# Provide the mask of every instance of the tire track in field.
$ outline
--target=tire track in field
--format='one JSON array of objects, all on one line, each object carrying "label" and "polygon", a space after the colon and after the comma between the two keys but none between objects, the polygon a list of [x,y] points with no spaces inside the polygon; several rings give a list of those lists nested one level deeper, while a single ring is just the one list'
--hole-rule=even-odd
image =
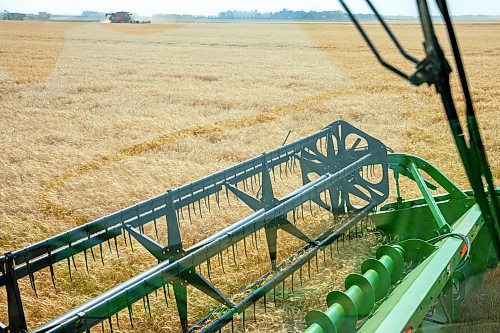
[{"label": "tire track in field", "polygon": [[67,169],[47,182],[38,194],[37,201],[44,214],[45,214],[72,225],[80,225],[89,221],[89,218],[77,212],[73,209],[60,204],[53,199],[58,189],[68,180],[92,172],[99,170],[104,167],[128,157],[135,156],[160,149],[178,140],[193,136],[198,137],[210,134],[223,132],[225,131],[244,128],[278,119],[288,114],[298,113],[302,112],[309,106],[337,97],[348,95],[352,89],[349,85],[333,90],[326,91],[316,95],[307,97],[285,105],[269,109],[257,115],[223,120],[210,124],[199,125],[159,136],[148,141],[126,147],[112,154],[106,155],[89,162]]},{"label": "tire track in field", "polygon": [[[315,95],[306,97],[292,103],[268,109],[257,115],[240,117],[186,128],[159,136],[147,141],[124,148],[112,154],[106,155],[86,163],[67,169],[47,182],[38,194],[37,199],[39,206],[45,214],[72,225],[80,225],[87,222],[91,219],[79,213],[73,209],[58,203],[56,197],[57,190],[70,179],[95,171],[126,158],[142,154],[160,149],[178,140],[190,137],[199,137],[210,134],[219,133],[230,130],[244,128],[278,119],[288,114],[304,112],[307,107],[336,98],[357,94],[362,90],[369,95],[375,95],[389,93],[401,94],[400,88],[388,84],[382,87],[375,82],[360,81],[356,76],[347,75],[346,79],[347,83],[342,87],[325,91]],[[321,47],[321,41],[315,39],[312,34],[311,38],[318,49],[328,56],[333,56]],[[330,59],[336,64],[345,65],[345,59]],[[407,99],[403,97],[402,101],[406,107],[410,107]]]}]

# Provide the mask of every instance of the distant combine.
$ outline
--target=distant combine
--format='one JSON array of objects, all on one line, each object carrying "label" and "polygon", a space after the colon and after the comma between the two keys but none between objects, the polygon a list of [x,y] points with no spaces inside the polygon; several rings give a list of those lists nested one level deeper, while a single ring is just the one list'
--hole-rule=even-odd
[{"label": "distant combine", "polygon": [[120,11],[122,12],[107,13],[106,16],[107,18],[109,15],[109,21],[112,23],[122,23],[141,24],[148,24],[152,22],[148,21],[142,21],[134,20],[132,17],[132,13],[128,12]]}]

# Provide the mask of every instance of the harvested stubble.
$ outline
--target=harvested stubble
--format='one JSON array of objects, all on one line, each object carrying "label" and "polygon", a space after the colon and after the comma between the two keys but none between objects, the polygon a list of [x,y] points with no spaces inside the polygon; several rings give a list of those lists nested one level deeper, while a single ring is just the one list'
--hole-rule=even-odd
[{"label": "harvested stubble", "polygon": [[[345,119],[387,143],[393,149],[417,154],[432,161],[462,186],[467,186],[437,99],[430,88],[412,88],[381,69],[351,26],[342,24],[258,24],[190,24],[139,35],[138,30],[152,28],[145,25],[134,26],[135,34],[112,30],[108,25],[88,24],[65,31],[65,44],[56,66],[42,81],[29,83],[12,76],[8,69],[0,72],[2,120],[0,126],[3,185],[1,189],[0,248],[4,251],[20,247],[192,180],[278,146],[291,129],[293,139],[315,131],[336,119]],[[124,255],[119,259],[106,255],[106,267],[91,266],[91,274],[84,273],[83,258],[77,258],[78,269],[71,284],[63,263],[57,267],[58,291],[52,292],[47,271],[37,275],[38,299],[26,284],[22,289],[32,327],[86,300],[153,264],[150,255],[136,249],[134,255]],[[458,26],[478,111],[495,177],[499,178],[499,146],[498,113],[495,104],[499,83],[491,71],[498,71],[498,42],[495,38],[500,26],[495,24],[470,24]],[[354,270],[373,244],[374,236],[351,244],[337,257],[332,269],[324,271],[280,306],[258,316],[272,319],[249,323],[254,331],[293,331],[302,329],[304,313],[312,306],[323,307],[325,291],[340,287],[343,277]],[[136,308],[136,327],[157,331],[178,331],[178,322],[174,308],[165,309],[160,300],[153,300],[153,320]],[[420,51],[420,34],[414,24],[400,24],[395,29],[412,51]],[[214,305],[195,291],[191,299],[192,321]],[[240,271],[223,276],[229,289],[245,286],[244,274]],[[208,236],[223,226],[214,222],[192,232],[198,237]],[[20,27],[34,35],[40,26],[34,23],[15,23]],[[385,43],[377,27],[376,40]],[[54,24],[53,29],[65,30],[66,26]],[[122,331],[130,330],[123,317]],[[0,321],[5,321],[3,308]]]}]

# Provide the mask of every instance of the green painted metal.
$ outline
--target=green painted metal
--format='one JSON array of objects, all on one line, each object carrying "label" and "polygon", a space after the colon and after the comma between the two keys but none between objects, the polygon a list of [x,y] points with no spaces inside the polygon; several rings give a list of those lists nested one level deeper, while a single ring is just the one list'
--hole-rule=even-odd
[{"label": "green painted metal", "polygon": [[410,163],[410,170],[420,190],[423,195],[426,202],[436,222],[438,229],[442,232],[449,232],[450,228],[446,220],[441,212],[437,206],[436,202],[434,201],[433,197],[425,183],[423,176],[420,173],[415,163]]},{"label": "green painted metal", "polygon": [[[461,190],[448,178],[430,163],[416,156],[398,153],[388,155],[388,163],[398,185],[398,180],[401,175],[406,177],[416,183],[423,197],[406,201],[401,197],[399,186],[397,186],[398,197],[396,202],[384,205],[379,211],[372,215],[372,219],[378,228],[398,240],[413,238],[422,239],[429,239],[445,232],[449,232],[450,228],[448,221],[455,221],[472,206],[475,202],[471,192],[465,192]],[[446,194],[434,195],[428,189],[445,190]],[[433,182],[427,181],[421,173],[427,174]]]},{"label": "green painted metal", "polygon": [[[371,317],[360,329],[359,332],[400,332],[406,328],[417,329],[425,317],[431,304],[435,301],[444,288],[462,259],[463,239],[448,237],[438,243],[438,249],[431,254],[428,258],[409,273]],[[465,235],[472,244],[484,222],[478,205],[474,205],[454,224],[453,233]]]},{"label": "green painted metal", "polygon": [[361,267],[362,274],[350,274],[345,281],[346,292],[334,291],[330,292],[327,297],[327,301],[328,309],[324,312],[316,310],[310,311],[306,317],[307,328],[306,333],[323,333],[352,332],[355,328],[358,320],[369,315],[375,305],[375,302],[383,298],[389,290],[391,285],[397,282],[403,274],[405,253],[404,248],[398,245],[392,246],[381,246],[376,253],[377,259],[367,259]]},{"label": "green painted metal", "polygon": [[[361,269],[363,275],[351,274],[345,281],[346,292],[334,291],[329,294],[327,311],[312,310],[306,317],[307,333],[334,332],[353,332],[358,328],[360,332],[399,332],[411,328],[418,328],[428,313],[429,308],[436,305],[437,296],[441,298],[440,304],[448,304],[442,310],[456,318],[458,305],[453,299],[451,292],[452,280],[464,286],[461,291],[464,295],[470,292],[469,280],[465,279],[468,274],[480,275],[491,261],[496,262],[495,251],[482,217],[480,208],[470,191],[462,191],[437,169],[426,161],[415,156],[400,154],[390,154],[387,159],[396,179],[402,175],[414,181],[423,197],[404,201],[398,188],[396,202],[386,204],[371,216],[377,228],[399,243],[395,245],[380,247],[377,253],[377,260],[369,259],[364,262]],[[467,239],[467,252],[471,261],[461,264],[464,253],[464,239]],[[444,189],[447,193],[433,196],[429,189]],[[361,327],[357,327],[358,319],[370,316]],[[394,250],[403,255],[401,260],[395,259]],[[383,298],[384,302],[373,312],[378,300]],[[405,268],[412,268],[408,274],[401,280]],[[427,182],[422,175],[423,171],[433,180]],[[480,278],[474,278],[473,284],[477,285],[481,283]],[[391,285],[395,285],[395,289],[390,293]]]},{"label": "green painted metal", "polygon": [[[401,174],[415,181],[409,167],[413,164],[419,169],[423,171],[429,175],[439,186],[449,193],[451,197],[457,199],[466,198],[469,196],[455,184],[438,169],[427,161],[417,156],[408,154],[398,153],[393,153],[388,155],[388,160],[389,166],[395,174]],[[436,190],[437,186],[428,185],[431,183],[425,181],[429,188]]]}]

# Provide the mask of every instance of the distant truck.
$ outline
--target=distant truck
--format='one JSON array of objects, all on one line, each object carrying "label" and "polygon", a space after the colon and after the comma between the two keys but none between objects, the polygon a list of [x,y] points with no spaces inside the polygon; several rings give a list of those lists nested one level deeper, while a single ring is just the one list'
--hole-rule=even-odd
[{"label": "distant truck", "polygon": [[31,14],[17,13],[12,13],[5,10],[2,16],[4,20],[50,20],[51,18],[51,13],[45,12],[41,12],[40,11],[38,15]]},{"label": "distant truck", "polygon": [[120,11],[122,12],[107,13],[106,16],[107,18],[109,15],[109,21],[112,23],[126,23],[139,24],[143,24],[152,23],[149,21],[138,21],[133,19],[132,17],[132,13],[128,12]]}]

